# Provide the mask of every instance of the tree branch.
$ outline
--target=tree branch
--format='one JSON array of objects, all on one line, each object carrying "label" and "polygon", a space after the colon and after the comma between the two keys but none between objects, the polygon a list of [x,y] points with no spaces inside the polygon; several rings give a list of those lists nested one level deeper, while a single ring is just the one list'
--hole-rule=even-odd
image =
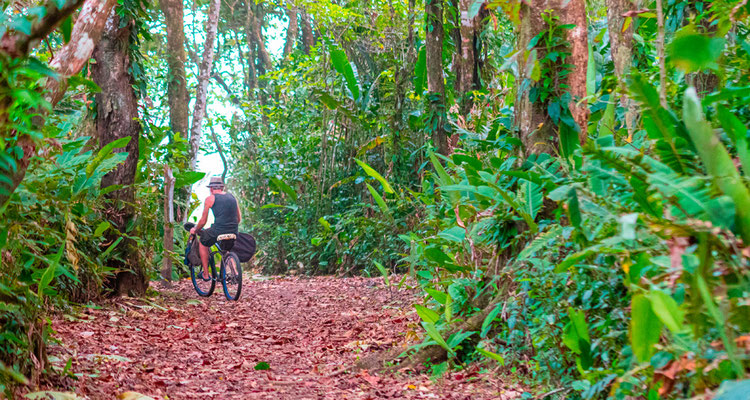
[{"label": "tree branch", "polygon": [[234,94],[232,90],[219,74],[216,72],[214,72],[211,77],[212,78],[226,91],[232,103],[238,106],[240,105],[240,101],[239,100]]},{"label": "tree branch", "polygon": [[67,0],[60,9],[55,1],[50,1],[46,4],[44,17],[33,20],[29,35],[15,30],[7,32],[0,40],[0,52],[6,53],[12,57],[21,57],[26,56],[36,43],[51,33],[58,25],[75,11],[85,0]]}]

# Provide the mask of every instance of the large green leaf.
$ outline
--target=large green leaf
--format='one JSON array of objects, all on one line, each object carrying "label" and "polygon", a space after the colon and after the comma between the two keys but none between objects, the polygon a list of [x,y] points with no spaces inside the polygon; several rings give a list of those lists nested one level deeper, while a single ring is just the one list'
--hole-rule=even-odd
[{"label": "large green leaf", "polygon": [[281,176],[277,175],[277,177],[269,177],[270,181],[281,191],[287,194],[295,203],[298,199],[297,192],[293,190],[290,186],[281,179]]},{"label": "large green leaf", "polygon": [[60,247],[58,252],[49,262],[49,264],[42,276],[38,284],[37,289],[37,294],[40,299],[43,295],[45,290],[49,285],[55,277],[58,266],[65,250],[65,246],[64,245]]},{"label": "large green leaf", "polygon": [[676,302],[669,294],[657,289],[652,289],[648,294],[648,299],[650,300],[653,311],[664,325],[674,333],[680,333],[683,329],[683,314]]},{"label": "large green leaf", "polygon": [[394,194],[395,192],[386,179],[382,177],[379,173],[367,164],[357,159],[353,160],[370,176],[374,178],[380,182],[385,192],[390,194]]},{"label": "large green leaf", "polygon": [[501,366],[504,365],[504,358],[500,355],[478,347],[475,349],[481,354],[486,357],[494,360],[498,362]]},{"label": "large green leaf", "polygon": [[591,342],[588,331],[588,326],[585,319],[585,313],[581,310],[575,310],[571,307],[568,307],[568,314],[571,321],[564,327],[563,338],[563,342],[571,351],[579,356],[579,362],[582,369],[587,370],[591,367],[592,363],[591,352]]},{"label": "large green leaf", "polygon": [[716,67],[716,61],[721,54],[724,48],[725,42],[724,38],[710,37],[706,35],[695,33],[695,28],[691,26],[687,26],[678,32],[669,47],[669,58],[674,65],[686,72],[693,72],[709,68]]},{"label": "large green leaf", "polygon": [[86,170],[86,174],[90,177],[103,161],[111,155],[114,149],[124,147],[131,141],[131,137],[127,136],[113,141],[102,147],[99,151],[94,159],[87,165]]},{"label": "large green leaf", "polygon": [[434,340],[437,344],[444,348],[449,354],[453,354],[453,350],[451,348],[443,338],[438,331],[434,323],[423,322],[422,325],[430,338]]},{"label": "large green leaf", "polygon": [[350,93],[353,100],[358,100],[360,96],[359,84],[346,54],[343,50],[335,46],[331,51],[331,60],[335,70],[343,76]]},{"label": "large green leaf", "polygon": [[185,171],[175,176],[175,190],[186,186],[190,186],[194,184],[204,178],[206,174],[205,172],[191,171]]},{"label": "large green leaf", "polygon": [[586,77],[586,96],[593,96],[596,91],[596,65],[594,55],[594,51],[593,46],[591,41],[589,39],[588,46],[587,74]]},{"label": "large green leaf", "polygon": [[696,147],[698,153],[712,179],[722,192],[731,198],[735,206],[737,228],[742,238],[746,243],[750,242],[750,192],[740,176],[729,153],[715,135],[712,128],[704,118],[701,104],[695,89],[691,86],[685,93],[683,100],[683,117],[691,138]]},{"label": "large green leaf", "polygon": [[541,186],[535,183],[521,179],[520,184],[520,190],[524,201],[522,205],[524,212],[530,216],[532,220],[536,219],[538,213],[542,206],[543,198]]},{"label": "large green leaf", "polygon": [[606,108],[605,109],[603,115],[598,124],[598,137],[612,136],[614,135],[615,119],[615,111],[617,99],[613,96],[610,96],[610,98]]},{"label": "large green leaf", "polygon": [[631,305],[631,317],[629,335],[632,349],[637,359],[641,362],[647,362],[653,353],[653,348],[660,338],[662,325],[657,315],[653,312],[651,302],[646,295],[639,294],[632,297]]},{"label": "large green leaf", "polygon": [[718,118],[724,130],[727,134],[734,142],[737,154],[741,162],[743,171],[746,176],[750,176],[750,147],[747,140],[747,128],[743,122],[726,107],[722,105],[717,105],[716,108]]},{"label": "large green leaf", "polygon": [[383,277],[385,282],[386,286],[390,287],[390,285],[389,274],[387,270],[383,265],[376,261],[374,261],[374,263],[376,267],[379,271]]},{"label": "large green leaf", "polygon": [[734,226],[735,210],[733,204],[724,202],[719,198],[712,198],[710,189],[700,177],[684,177],[674,173],[667,173],[655,172],[648,175],[649,184],[668,198],[674,198],[679,206],[672,210],[673,215],[680,218],[690,218],[707,219],[717,226],[730,229]]},{"label": "large green leaf", "polygon": [[426,53],[424,45],[420,50],[418,54],[417,61],[415,67],[414,89],[416,96],[421,96],[423,92],[426,78]]},{"label": "large green leaf", "polygon": [[440,318],[439,314],[433,310],[418,304],[415,304],[414,306],[419,316],[424,322],[433,324],[438,322]]},{"label": "large green leaf", "polygon": [[372,186],[368,184],[366,184],[367,187],[370,193],[375,201],[376,202],[383,213],[384,214],[390,218],[391,218],[390,210],[384,200]]},{"label": "large green leaf", "polygon": [[443,292],[433,289],[427,288],[423,289],[434,299],[439,303],[445,305],[447,300],[447,294]]}]

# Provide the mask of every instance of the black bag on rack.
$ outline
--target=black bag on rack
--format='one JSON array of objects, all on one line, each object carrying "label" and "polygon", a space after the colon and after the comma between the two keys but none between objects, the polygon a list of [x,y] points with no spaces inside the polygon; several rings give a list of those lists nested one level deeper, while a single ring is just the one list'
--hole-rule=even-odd
[{"label": "black bag on rack", "polygon": [[234,245],[231,251],[239,256],[240,262],[248,262],[252,258],[256,251],[256,243],[255,239],[252,235],[244,233],[239,233],[236,240]]}]

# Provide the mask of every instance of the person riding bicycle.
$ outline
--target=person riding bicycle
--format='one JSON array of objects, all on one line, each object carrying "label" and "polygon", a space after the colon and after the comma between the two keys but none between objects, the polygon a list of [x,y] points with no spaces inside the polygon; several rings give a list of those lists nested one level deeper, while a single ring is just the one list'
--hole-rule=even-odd
[{"label": "person riding bicycle", "polygon": [[[198,233],[200,237],[200,241],[199,252],[201,260],[204,280],[210,278],[208,269],[209,255],[209,248],[216,243],[219,235],[226,234],[238,234],[238,225],[242,218],[240,209],[237,201],[233,195],[224,191],[224,183],[221,177],[211,177],[208,187],[211,194],[206,198],[202,215],[199,221],[189,232],[194,235]],[[210,228],[201,230],[207,222],[209,210],[213,211],[214,221]]]}]

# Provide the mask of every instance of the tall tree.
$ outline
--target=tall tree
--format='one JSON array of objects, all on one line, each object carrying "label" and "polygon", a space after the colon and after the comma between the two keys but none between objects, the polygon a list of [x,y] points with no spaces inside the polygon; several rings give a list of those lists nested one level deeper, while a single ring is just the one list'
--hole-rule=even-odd
[{"label": "tall tree", "polygon": [[444,37],[443,16],[443,0],[428,0],[425,6],[426,22],[426,33],[425,54],[428,89],[428,100],[431,119],[429,126],[434,143],[440,154],[448,155],[450,151],[448,136],[444,126],[446,118],[445,89],[442,56],[443,58],[443,41]]},{"label": "tall tree", "polygon": [[[622,93],[619,100],[621,106],[626,110],[625,121],[629,136],[631,139],[634,131],[636,112],[636,104],[628,95],[625,86],[625,78],[632,64],[632,58],[634,23],[625,25],[626,19],[625,14],[630,11],[634,4],[629,0],[606,0],[608,29],[610,41],[611,56],[614,64],[614,70],[618,83],[618,90]],[[617,101],[612,98],[611,101]]]},{"label": "tall tree", "polygon": [[465,115],[469,113],[473,104],[473,100],[471,96],[471,92],[479,88],[478,63],[478,54],[477,49],[478,37],[482,27],[483,13],[478,13],[473,17],[471,17],[471,7],[474,2],[473,0],[459,0],[459,28],[457,31],[457,45],[458,49],[454,61],[456,73],[457,87],[457,91],[460,96],[460,107],[461,113]]},{"label": "tall tree", "polygon": [[[106,24],[104,35],[94,51],[93,57],[96,61],[91,70],[92,79],[102,90],[96,94],[96,127],[100,148],[119,139],[130,138],[124,150],[128,153],[126,160],[103,177],[101,184],[102,188],[118,184],[124,187],[107,194],[108,202],[104,211],[107,218],[118,231],[125,235],[129,234],[136,211],[133,206],[135,201],[135,191],[133,187],[139,155],[139,137],[141,130],[139,119],[137,98],[134,88],[135,82],[130,72],[132,65],[130,53],[130,39],[133,27],[133,23],[123,23],[119,14],[113,10]],[[124,238],[118,247],[119,261],[114,261],[112,266],[119,270],[113,282],[113,287],[116,294],[142,295],[147,289],[148,277],[145,266],[141,264],[135,242],[126,236],[114,235],[109,239]]]},{"label": "tall tree", "polygon": [[284,59],[286,59],[293,52],[296,45],[299,29],[297,10],[296,6],[291,2],[289,2],[286,9],[286,13],[289,20],[287,29],[286,34],[286,38],[283,55]]},{"label": "tall tree", "polygon": [[303,7],[301,12],[302,38],[303,51],[308,55],[315,44],[315,39],[312,26],[311,17]]},{"label": "tall tree", "polygon": [[579,140],[582,145],[586,141],[589,112],[586,98],[588,55],[588,36],[586,6],[585,0],[559,0],[559,4],[562,24],[572,25],[572,28],[566,31],[567,40],[570,44],[571,53],[566,62],[572,69],[566,77],[568,89],[573,97],[568,105],[573,118],[580,129],[579,134]]},{"label": "tall tree", "polygon": [[[194,170],[196,166],[198,153],[200,148],[202,129],[202,125],[206,112],[208,88],[208,84],[212,73],[215,50],[215,44],[217,33],[221,1],[219,0],[212,0],[209,7],[209,13],[206,25],[206,36],[203,53],[199,68],[198,86],[196,92],[196,98],[190,135],[190,169]],[[186,220],[187,215],[183,215],[183,220]]]},{"label": "tall tree", "polygon": [[167,62],[169,69],[169,78],[167,86],[167,93],[169,109],[170,126],[174,134],[178,134],[187,139],[189,126],[189,95],[187,89],[185,67],[186,58],[184,24],[184,8],[182,0],[161,0],[159,3],[165,18],[167,37]]},{"label": "tall tree", "polygon": [[536,48],[531,51],[526,50],[532,38],[538,35],[545,25],[542,15],[548,5],[548,1],[536,1],[529,3],[521,2],[520,13],[521,21],[517,37],[517,47],[520,51],[518,55],[519,72],[517,90],[518,97],[515,102],[515,122],[519,129],[520,136],[527,154],[554,153],[555,149],[555,130],[544,106],[539,102],[532,102],[529,96],[532,77],[528,74],[531,69],[529,65],[543,56],[541,48]]},{"label": "tall tree", "polygon": [[[254,52],[257,62],[255,68],[257,75],[258,95],[258,99],[262,109],[265,109],[268,102],[268,97],[266,91],[267,82],[264,75],[272,69],[272,60],[265,46],[265,39],[262,32],[263,23],[265,18],[265,11],[263,7],[263,3],[254,4],[254,2],[248,1],[248,12],[251,17],[249,26],[251,30],[249,45]],[[269,128],[269,120],[264,110],[261,114],[262,123],[267,132]]]},{"label": "tall tree", "polygon": [[[173,133],[187,139],[189,124],[189,97],[186,80],[185,71],[186,54],[185,50],[184,17],[184,7],[181,0],[161,0],[160,6],[165,18],[167,37],[167,62],[169,69],[169,79],[167,87],[167,92],[170,121],[170,127]],[[173,245],[174,199],[174,183],[173,172],[169,165],[165,165],[165,195],[164,234],[164,251],[162,279],[171,280],[172,270],[171,259],[168,255],[174,249]],[[187,203],[189,196],[188,190],[184,190],[181,197],[182,202]],[[179,212],[178,218],[182,219],[183,212]]]},{"label": "tall tree", "polygon": [[[565,76],[552,77],[556,85],[563,83],[567,85],[567,91],[571,94],[572,98],[568,105],[570,113],[580,129],[578,140],[583,143],[586,138],[588,119],[588,107],[585,100],[586,92],[586,76],[588,60],[588,42],[585,4],[584,0],[545,0],[521,4],[521,22],[518,35],[518,48],[522,50],[519,62],[519,89],[515,107],[515,117],[526,152],[535,154],[555,152],[558,132],[556,127],[549,115],[546,104],[538,99],[532,102],[530,96],[532,77],[527,74],[532,71],[529,64],[544,58],[546,49],[538,44],[530,51],[526,51],[532,39],[544,29],[550,29],[542,16],[545,11],[560,17],[559,23],[573,26],[565,32],[570,54],[565,62],[570,69]],[[564,67],[559,64],[555,70]],[[561,91],[559,85],[556,92]]]}]

